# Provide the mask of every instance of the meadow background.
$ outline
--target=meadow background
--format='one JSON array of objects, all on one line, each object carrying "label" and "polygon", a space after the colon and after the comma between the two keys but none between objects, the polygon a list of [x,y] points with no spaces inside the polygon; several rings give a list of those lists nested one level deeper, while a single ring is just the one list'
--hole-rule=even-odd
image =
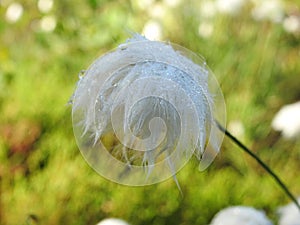
[{"label": "meadow background", "polygon": [[268,174],[247,155],[240,150],[229,140],[225,138],[221,151],[212,165],[205,172],[199,172],[196,159],[192,159],[177,175],[183,192],[182,197],[172,178],[162,183],[144,187],[127,187],[105,180],[87,165],[76,145],[72,130],[71,106],[67,104],[76,86],[79,72],[89,66],[95,58],[125,41],[130,35],[127,30],[143,33],[152,40],[167,40],[181,45],[205,57],[209,66],[219,81],[226,100],[228,129],[256,152],[284,181],[293,193],[300,196],[300,149],[298,140],[285,140],[270,127],[272,119],[281,106],[300,100],[300,1],[260,0],[205,0],[159,0],[88,0],[84,1],[66,0],[49,0],[27,1],[0,0],[0,224],[57,224],[92,225],[106,217],[117,217],[125,219],[133,225],[165,225],[169,224],[188,225],[192,224],[207,225],[219,210],[230,205],[249,205],[264,210],[273,221],[277,220],[276,208],[289,202],[288,198]]}]

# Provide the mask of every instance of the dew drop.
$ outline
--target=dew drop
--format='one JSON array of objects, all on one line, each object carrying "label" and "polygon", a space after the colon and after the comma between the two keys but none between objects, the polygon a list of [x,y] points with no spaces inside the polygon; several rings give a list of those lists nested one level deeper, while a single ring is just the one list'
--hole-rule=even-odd
[{"label": "dew drop", "polygon": [[69,100],[68,99],[67,105],[72,105],[73,103],[74,96],[73,94]]},{"label": "dew drop", "polygon": [[81,70],[78,75],[79,79],[81,80],[85,75],[86,70]]}]

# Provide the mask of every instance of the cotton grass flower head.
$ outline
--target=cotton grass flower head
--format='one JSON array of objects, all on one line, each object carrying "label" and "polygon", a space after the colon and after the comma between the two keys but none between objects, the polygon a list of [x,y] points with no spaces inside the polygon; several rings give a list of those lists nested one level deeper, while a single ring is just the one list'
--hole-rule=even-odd
[{"label": "cotton grass flower head", "polygon": [[216,16],[217,10],[216,3],[214,1],[208,0],[206,1],[201,1],[200,10],[200,14],[202,18],[211,19],[209,18],[214,18],[215,14]]},{"label": "cotton grass flower head", "polygon": [[286,139],[295,139],[300,138],[300,101],[295,103],[286,105],[282,107],[274,117],[271,125],[274,130],[281,132],[282,136]]},{"label": "cotton grass flower head", "polygon": [[245,134],[245,128],[243,123],[239,120],[231,120],[233,121],[229,121],[227,128],[234,136],[239,138],[243,138]]},{"label": "cotton grass flower head", "polygon": [[148,38],[151,40],[161,40],[162,36],[162,28],[161,24],[157,21],[153,20],[149,20],[144,26],[143,30],[143,34]]},{"label": "cotton grass flower head", "polygon": [[38,6],[39,11],[43,13],[47,13],[50,12],[53,7],[53,0],[38,0],[37,6]]},{"label": "cotton grass flower head", "polygon": [[245,0],[216,0],[215,5],[216,3],[216,7],[220,13],[231,15],[233,16],[238,14],[244,6],[246,2]]},{"label": "cotton grass flower head", "polygon": [[17,22],[21,17],[23,15],[23,11],[24,11],[23,7],[20,3],[14,2],[15,3],[11,3],[8,8],[7,8],[5,17],[8,22],[13,23]]},{"label": "cotton grass flower head", "polygon": [[114,218],[109,218],[105,219],[101,221],[98,223],[96,224],[99,225],[130,225],[125,221],[120,219]]},{"label": "cotton grass flower head", "polygon": [[299,34],[300,32],[300,16],[298,15],[291,15],[287,17],[283,20],[283,27],[286,32],[290,33]]},{"label": "cotton grass flower head", "polygon": [[164,42],[150,41],[140,35],[136,35],[112,51],[97,59],[80,78],[72,100],[73,104],[72,112],[74,133],[79,147],[87,162],[100,174],[108,179],[122,184],[138,186],[156,183],[174,176],[194,154],[200,161],[200,170],[205,169],[213,160],[219,151],[224,134],[218,129],[215,120],[222,124],[225,124],[225,105],[223,96],[217,82],[203,60],[193,53],[180,46]]},{"label": "cotton grass flower head", "polygon": [[44,32],[52,32],[56,27],[56,22],[57,24],[56,17],[52,15],[46,15],[48,16],[44,16],[40,21],[40,29]]},{"label": "cotton grass flower head", "polygon": [[222,210],[218,213],[216,214],[211,223],[211,225],[273,225],[271,221],[268,219],[263,211],[257,210],[251,207],[243,206],[232,206],[234,207],[229,207]]},{"label": "cotton grass flower head", "polygon": [[264,20],[268,20],[274,23],[278,23],[282,21],[284,16],[284,9],[283,2],[280,0],[265,0],[263,1],[253,1],[255,2],[255,6],[252,11],[252,16],[255,20],[259,21]]},{"label": "cotton grass flower head", "polygon": [[[300,225],[300,212],[299,210],[294,203],[291,203],[278,209],[279,219],[278,225]],[[298,201],[300,204],[300,198],[299,196]]]},{"label": "cotton grass flower head", "polygon": [[212,22],[207,22],[203,21],[205,22],[201,22],[198,27],[198,32],[199,36],[200,36],[206,39],[211,37],[213,33],[214,29],[214,26]]}]

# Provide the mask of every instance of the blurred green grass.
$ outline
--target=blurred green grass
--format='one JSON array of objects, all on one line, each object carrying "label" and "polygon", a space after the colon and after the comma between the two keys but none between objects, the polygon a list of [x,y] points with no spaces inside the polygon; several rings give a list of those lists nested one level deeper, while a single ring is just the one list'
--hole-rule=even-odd
[{"label": "blurred green grass", "polygon": [[[143,9],[137,1],[100,1],[95,0],[83,1],[55,1],[52,11],[46,14],[39,11],[35,1],[21,2],[25,10],[20,20],[15,23],[10,23],[4,19],[6,10],[11,1],[0,2],[0,139],[0,224],[26,224],[34,214],[38,224],[94,224],[102,218],[111,216],[123,218],[135,225],[192,224],[208,224],[215,213],[226,206],[240,204],[264,209],[272,219],[276,220],[275,208],[290,201],[270,177],[254,162],[225,138],[221,152],[214,163],[205,172],[199,172],[195,158],[177,174],[184,196],[181,196],[173,180],[169,180],[160,184],[138,188],[119,185],[108,181],[101,177],[87,165],[77,148],[72,132],[71,115],[71,107],[67,103],[75,88],[79,72],[87,67],[97,57],[125,41],[128,36],[127,29],[142,32],[144,24],[151,19],[147,9]],[[276,111],[284,104],[299,100],[300,66],[299,62],[300,42],[299,35],[287,33],[281,25],[267,21],[254,21],[251,17],[251,3],[247,5],[240,14],[234,16],[218,14],[211,21],[214,25],[214,32],[208,39],[198,35],[198,25],[204,21],[199,12],[200,2],[191,0],[174,7],[168,6],[166,15],[161,19],[157,19],[163,28],[163,39],[180,44],[205,57],[220,83],[226,100],[228,122],[235,120],[241,121],[245,128],[245,134],[239,137],[279,174],[294,193],[300,195],[300,179],[298,175],[300,154],[299,142],[279,139],[269,126]],[[49,14],[56,17],[56,28],[51,32],[45,32],[39,28],[39,21]],[[296,1],[286,2],[296,8]],[[162,0],[150,4],[165,4]]]}]

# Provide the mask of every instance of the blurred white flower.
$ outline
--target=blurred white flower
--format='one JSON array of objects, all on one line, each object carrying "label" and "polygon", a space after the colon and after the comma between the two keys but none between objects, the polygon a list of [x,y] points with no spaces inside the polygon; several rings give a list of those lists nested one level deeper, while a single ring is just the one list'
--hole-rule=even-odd
[{"label": "blurred white flower", "polygon": [[152,6],[155,1],[156,0],[136,0],[136,2],[139,8],[144,10],[150,8],[148,7],[152,7]]},{"label": "blurred white flower", "polygon": [[300,17],[295,15],[292,15],[284,19],[283,24],[283,26],[284,30],[290,33],[296,33],[300,32]]},{"label": "blurred white flower", "polygon": [[51,15],[47,15],[49,16],[44,16],[40,21],[40,27],[42,31],[47,32],[51,32],[55,29],[56,25],[56,20],[55,16]]},{"label": "blurred white flower", "polygon": [[19,3],[15,3],[17,2],[10,4],[8,8],[7,9],[5,17],[8,22],[13,23],[17,22],[21,17],[23,13],[24,9],[23,11],[23,6]]},{"label": "blurred white flower", "polygon": [[222,210],[218,213],[216,214],[211,223],[211,225],[273,225],[271,221],[267,218],[264,212],[262,211],[257,210],[251,207],[241,206],[235,206],[233,207],[229,207]]},{"label": "blurred white flower", "polygon": [[245,133],[245,129],[243,123],[239,120],[233,120],[228,123],[228,129],[234,136],[239,137],[243,137]]},{"label": "blurred white flower", "polygon": [[97,225],[129,225],[128,223],[123,220],[115,218],[107,218],[109,219],[105,219],[99,222]]},{"label": "blurred white flower", "polygon": [[162,38],[162,28],[160,23],[154,20],[150,20],[144,25],[143,32],[143,33],[148,39],[153,40],[161,40]]},{"label": "blurred white flower", "polygon": [[40,12],[45,13],[49,12],[52,9],[53,5],[53,0],[39,0],[38,3],[38,10],[39,8]]},{"label": "blurred white flower", "polygon": [[288,139],[292,139],[299,138],[300,136],[300,102],[295,102],[297,103],[287,105],[281,108],[277,114],[275,116],[272,122],[272,128],[277,131],[281,131],[284,138]]},{"label": "blurred white flower", "polygon": [[163,1],[166,5],[170,7],[174,7],[178,6],[181,2],[183,0],[163,0]]},{"label": "blurred white flower", "polygon": [[222,13],[231,15],[235,15],[239,13],[244,5],[245,5],[245,0],[216,0],[216,6],[219,12]]},{"label": "blurred white flower", "polygon": [[166,6],[160,3],[157,3],[155,4],[151,7],[149,7],[148,12],[148,13],[152,18],[163,19],[165,16],[167,12]]},{"label": "blurred white flower", "polygon": [[[287,205],[278,209],[278,213],[280,218],[279,217],[279,221],[278,225],[300,225],[300,214],[299,210],[294,203],[291,203]],[[300,203],[300,198],[298,198],[298,202]]]},{"label": "blurred white flower", "polygon": [[204,37],[202,38],[207,38],[211,37],[212,34],[214,30],[214,26],[213,25],[211,22],[202,22],[198,27],[198,32],[199,36]]},{"label": "blurred white flower", "polygon": [[269,20],[272,22],[277,23],[281,22],[284,16],[284,12],[283,3],[279,0],[263,0],[261,1],[257,1],[255,4],[255,6],[252,11],[252,15],[255,20]]},{"label": "blurred white flower", "polygon": [[216,7],[215,3],[213,1],[207,0],[209,1],[203,1],[201,2],[200,11],[200,16],[204,18],[211,18],[215,16],[217,10]]}]

